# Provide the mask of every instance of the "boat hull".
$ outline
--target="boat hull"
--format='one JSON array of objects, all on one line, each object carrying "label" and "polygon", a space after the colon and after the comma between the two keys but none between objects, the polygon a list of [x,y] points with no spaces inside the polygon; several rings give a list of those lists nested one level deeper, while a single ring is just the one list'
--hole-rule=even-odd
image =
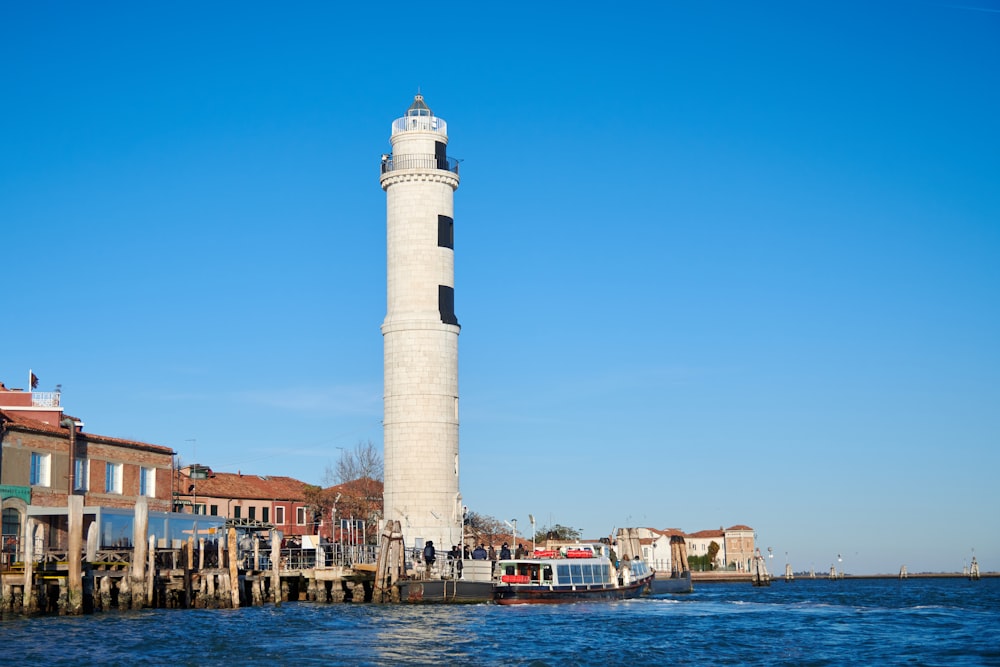
[{"label": "boat hull", "polygon": [[453,580],[435,580],[403,581],[398,584],[400,592],[400,601],[410,603],[488,603],[492,598],[492,584],[488,582]]},{"label": "boat hull", "polygon": [[650,595],[673,594],[684,594],[693,592],[693,585],[690,570],[677,577],[662,578],[658,577],[654,578],[650,584]]},{"label": "boat hull", "polygon": [[643,592],[649,581],[638,581],[628,585],[602,588],[595,586],[590,588],[567,586],[549,586],[545,585],[531,586],[494,586],[493,591],[493,601],[497,604],[503,605],[526,604],[549,604],[568,603],[592,600],[620,600],[638,598]]}]

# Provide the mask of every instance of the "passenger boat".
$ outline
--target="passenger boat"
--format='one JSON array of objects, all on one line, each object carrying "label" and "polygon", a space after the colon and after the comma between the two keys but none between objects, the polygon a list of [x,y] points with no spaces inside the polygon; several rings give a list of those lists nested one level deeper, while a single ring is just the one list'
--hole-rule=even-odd
[{"label": "passenger boat", "polygon": [[562,603],[589,600],[610,600],[635,598],[646,592],[654,576],[648,565],[641,561],[623,560],[616,564],[611,560],[609,548],[603,544],[581,544],[562,548],[557,551],[537,551],[529,558],[500,560],[497,564],[493,581],[493,601],[498,604]]}]

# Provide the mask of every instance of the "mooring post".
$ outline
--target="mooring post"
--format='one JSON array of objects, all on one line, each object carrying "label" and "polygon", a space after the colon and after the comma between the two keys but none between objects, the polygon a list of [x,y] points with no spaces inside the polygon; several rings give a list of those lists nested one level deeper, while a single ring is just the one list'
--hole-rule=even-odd
[{"label": "mooring post", "polygon": [[154,599],[154,583],[156,575],[155,558],[156,536],[151,534],[148,538],[148,555],[146,587],[146,598],[149,606],[155,606]]},{"label": "mooring post", "polygon": [[205,538],[199,538],[199,562],[198,567],[199,571],[204,571],[205,567]]},{"label": "mooring post", "polygon": [[68,569],[66,613],[72,615],[83,614],[82,566],[81,562],[83,538],[82,532],[83,510],[83,496],[71,495],[67,498],[68,506]]},{"label": "mooring post", "polygon": [[36,535],[41,527],[36,522],[34,518],[29,517],[25,523],[24,534],[24,578],[23,605],[26,614],[31,614],[37,612],[38,599],[35,593],[33,578],[34,550]]},{"label": "mooring post", "polygon": [[283,536],[282,531],[274,530],[271,536],[271,593],[276,606],[280,606],[282,599],[280,576],[280,549]]},{"label": "mooring post", "polygon": [[96,562],[99,545],[99,530],[98,523],[95,521],[89,525],[86,541],[86,559],[88,563]]},{"label": "mooring post", "polygon": [[192,578],[193,556],[193,536],[189,536],[184,547],[185,552],[183,557],[184,569],[185,605],[187,609],[192,607]]},{"label": "mooring post", "polygon": [[145,496],[140,496],[135,503],[133,529],[133,549],[132,560],[130,569],[132,598],[132,608],[138,609],[146,607],[146,593],[145,576],[148,523],[148,503]]},{"label": "mooring post", "polygon": [[232,606],[234,608],[239,608],[240,604],[240,595],[239,574],[238,570],[239,562],[237,546],[237,533],[236,528],[231,526],[228,533],[229,566]]}]

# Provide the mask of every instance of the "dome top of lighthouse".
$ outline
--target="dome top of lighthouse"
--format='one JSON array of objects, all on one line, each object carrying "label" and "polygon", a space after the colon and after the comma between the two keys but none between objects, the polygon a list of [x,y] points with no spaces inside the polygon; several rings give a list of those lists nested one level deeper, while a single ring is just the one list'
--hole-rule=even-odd
[{"label": "dome top of lighthouse", "polygon": [[429,107],[425,103],[422,94],[416,94],[413,102],[406,113],[406,117],[419,116],[433,116],[433,114]]}]

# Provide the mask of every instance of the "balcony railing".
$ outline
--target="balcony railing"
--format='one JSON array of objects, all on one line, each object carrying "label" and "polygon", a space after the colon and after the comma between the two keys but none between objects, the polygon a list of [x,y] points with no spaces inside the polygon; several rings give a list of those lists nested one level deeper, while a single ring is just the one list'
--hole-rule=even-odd
[{"label": "balcony railing", "polygon": [[452,172],[457,175],[459,174],[459,160],[452,158],[439,159],[434,154],[414,154],[398,155],[386,154],[382,156],[381,169],[382,174],[404,169],[439,169]]},{"label": "balcony railing", "polygon": [[61,392],[32,392],[32,406],[37,407],[56,408],[60,406],[60,402]]},{"label": "balcony railing", "polygon": [[432,116],[407,116],[395,120],[392,125],[392,135],[407,131],[424,131],[433,132],[447,137],[447,124],[443,119]]}]

